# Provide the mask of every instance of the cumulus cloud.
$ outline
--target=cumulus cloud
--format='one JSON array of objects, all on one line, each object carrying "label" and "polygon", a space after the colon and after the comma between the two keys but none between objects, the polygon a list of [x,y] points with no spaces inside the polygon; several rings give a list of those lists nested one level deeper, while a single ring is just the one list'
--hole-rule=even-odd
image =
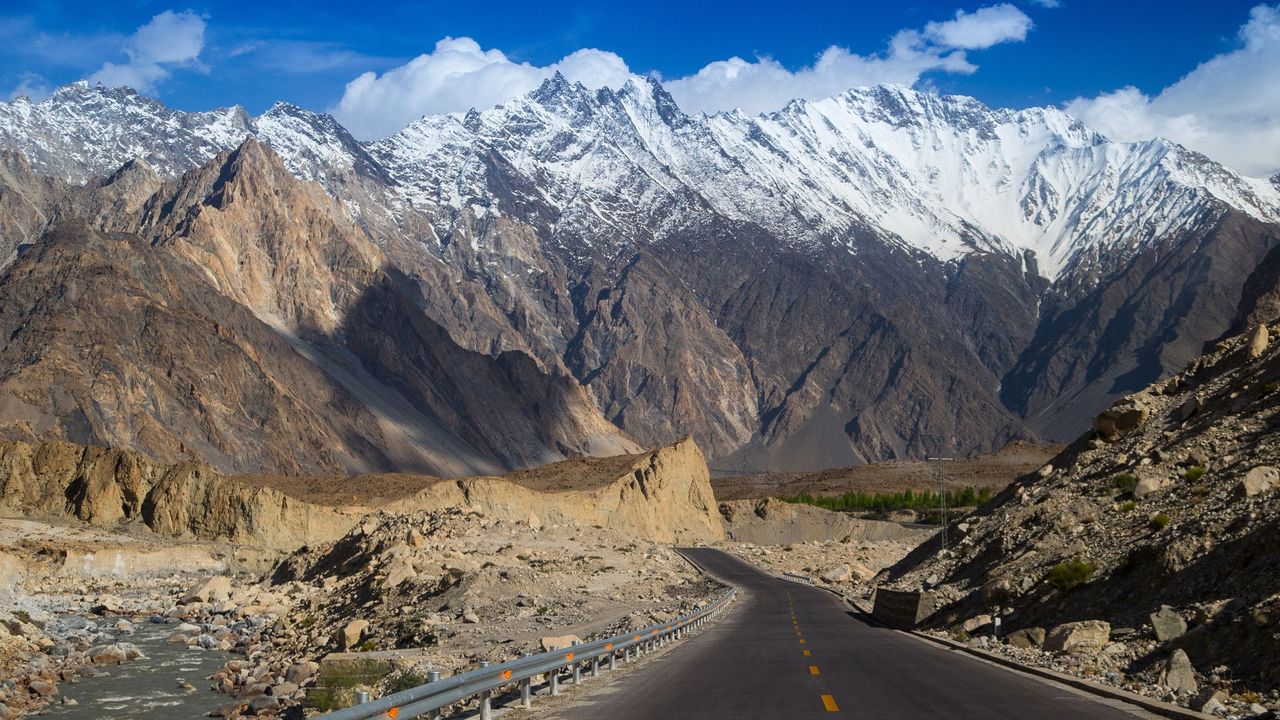
[{"label": "cumulus cloud", "polygon": [[46,98],[53,92],[49,83],[39,74],[28,72],[24,72],[20,77],[18,85],[8,93],[8,99],[12,100],[21,97],[26,97],[30,100],[37,102]]},{"label": "cumulus cloud", "polygon": [[[960,11],[952,19],[896,33],[883,52],[863,55],[833,45],[822,52],[811,66],[792,71],[768,56],[748,60],[738,57],[712,62],[690,76],[662,80],[684,110],[712,112],[737,108],[754,113],[777,109],[791,99],[828,97],[852,87],[878,83],[914,84],[927,72],[972,73],[977,69],[966,57],[965,51],[983,49],[999,43],[1024,40],[1032,25],[1031,19],[1011,4],[999,4],[968,13]],[[369,71],[350,81],[332,113],[358,137],[384,137],[423,115],[486,108],[532,90],[557,71],[589,88],[618,87],[633,75],[624,60],[612,52],[584,48],[546,67],[514,62],[498,49],[486,50],[469,37],[442,39],[433,50],[380,75]]]},{"label": "cumulus cloud", "polygon": [[438,42],[433,50],[381,75],[368,71],[347,84],[342,98],[332,112],[352,133],[362,137],[381,137],[396,131],[421,115],[462,111],[472,108],[486,108],[535,89],[558,71],[570,80],[593,88],[621,85],[631,76],[626,63],[614,53],[592,49],[581,49],[553,64],[543,67],[511,61],[500,49],[483,50],[474,39],[446,37]]},{"label": "cumulus cloud", "polygon": [[167,77],[173,67],[189,67],[196,64],[204,45],[205,19],[191,11],[176,12],[165,10],[140,27],[126,40],[124,51],[129,61],[122,63],[105,62],[99,70],[89,76],[88,80],[110,86],[126,85],[142,92],[153,92],[157,83]]},{"label": "cumulus cloud", "polygon": [[1280,6],[1261,5],[1252,9],[1248,22],[1239,30],[1240,47],[1211,58],[1153,97],[1134,87],[1127,87],[1091,98],[1078,98],[1067,104],[1067,111],[1115,140],[1130,141],[1163,136],[1251,175],[1264,176],[1280,170]]}]

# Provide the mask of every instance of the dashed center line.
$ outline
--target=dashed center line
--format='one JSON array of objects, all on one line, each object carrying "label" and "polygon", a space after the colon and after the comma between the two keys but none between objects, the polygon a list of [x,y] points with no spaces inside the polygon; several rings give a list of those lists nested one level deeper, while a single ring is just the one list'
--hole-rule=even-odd
[{"label": "dashed center line", "polygon": [[807,649],[806,649],[802,651],[803,655],[803,656],[807,657],[811,656],[811,651]]},{"label": "dashed center line", "polygon": [[809,670],[810,674],[816,676],[821,674],[817,665],[810,665]]},{"label": "dashed center line", "polygon": [[839,708],[832,696],[828,694],[823,694],[821,697],[824,707],[827,712],[838,712]]}]

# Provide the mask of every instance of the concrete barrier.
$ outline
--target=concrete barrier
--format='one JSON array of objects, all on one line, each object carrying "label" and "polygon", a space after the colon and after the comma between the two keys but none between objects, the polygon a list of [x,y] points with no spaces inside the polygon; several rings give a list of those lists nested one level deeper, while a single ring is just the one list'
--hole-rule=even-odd
[{"label": "concrete barrier", "polygon": [[932,593],[893,590],[885,588],[877,588],[874,596],[872,616],[890,627],[902,629],[913,629],[934,611],[934,599]]}]

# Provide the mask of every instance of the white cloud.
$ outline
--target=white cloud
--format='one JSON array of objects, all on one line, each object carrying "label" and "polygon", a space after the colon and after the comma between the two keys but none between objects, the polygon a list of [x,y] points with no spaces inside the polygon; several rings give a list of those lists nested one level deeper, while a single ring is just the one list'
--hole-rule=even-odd
[{"label": "white cloud", "polygon": [[1280,6],[1260,5],[1252,9],[1249,20],[1239,31],[1241,46],[1210,59],[1152,97],[1131,86],[1091,98],[1078,98],[1067,104],[1067,111],[1115,140],[1134,141],[1161,135],[1253,176],[1267,175],[1280,170]]},{"label": "white cloud", "polygon": [[[825,98],[856,86],[880,83],[914,84],[927,72],[971,73],[977,69],[967,58],[964,51],[985,48],[998,43],[1023,40],[1033,23],[1013,5],[999,4],[968,13],[958,11],[953,19],[929,24],[922,30],[904,30],[894,35],[884,53],[860,55],[835,45],[822,52],[813,65],[792,71],[767,56],[749,60],[737,57],[713,62],[688,77],[664,79],[664,84],[684,110],[691,112],[741,109],[753,113],[777,109],[793,98]],[[442,39],[433,50],[380,75],[369,71],[350,81],[332,113],[358,137],[380,137],[393,133],[421,115],[483,109],[528,92],[558,71],[590,88],[617,87],[633,75],[627,65],[616,53],[584,48],[546,67],[514,62],[498,49],[483,50],[475,40],[464,37]]]},{"label": "white cloud", "polygon": [[692,76],[665,81],[665,86],[683,109],[689,112],[712,112],[737,108],[752,114],[778,109],[791,99],[817,99],[832,96],[853,87],[883,83],[913,84],[927,71],[939,71],[966,74],[976,70],[961,51],[951,51],[924,43],[915,31],[904,31],[895,36],[886,55],[861,56],[839,47],[829,47],[812,66],[791,71],[767,56],[751,62],[737,57],[708,64]]},{"label": "white cloud", "polygon": [[395,132],[422,115],[463,111],[473,108],[486,108],[535,89],[558,70],[569,79],[593,88],[621,85],[631,75],[626,63],[614,53],[591,49],[581,49],[553,64],[543,67],[514,62],[498,49],[484,50],[474,39],[447,37],[437,43],[433,50],[381,75],[368,71],[347,84],[342,98],[332,112],[354,134],[361,137],[380,137]]},{"label": "white cloud", "polygon": [[110,86],[126,85],[142,92],[154,92],[157,83],[167,77],[173,67],[188,67],[196,64],[204,45],[205,19],[191,11],[176,12],[165,10],[135,31],[127,40],[124,49],[129,61],[122,63],[107,62],[87,79]]},{"label": "white cloud", "polygon": [[957,10],[954,19],[942,22],[930,22],[925,26],[924,37],[944,47],[967,49],[985,49],[997,44],[1013,41],[1021,42],[1025,39],[1033,24],[1030,18],[1017,8],[1006,3],[982,8],[972,13]]},{"label": "white cloud", "polygon": [[26,72],[21,75],[19,83],[13,90],[8,93],[8,99],[12,100],[21,97],[26,97],[33,102],[37,102],[46,98],[52,93],[52,88],[45,78],[35,73]]}]

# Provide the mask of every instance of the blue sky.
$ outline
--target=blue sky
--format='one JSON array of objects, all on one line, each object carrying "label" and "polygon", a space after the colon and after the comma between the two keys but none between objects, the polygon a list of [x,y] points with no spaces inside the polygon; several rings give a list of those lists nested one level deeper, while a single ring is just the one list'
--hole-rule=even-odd
[{"label": "blue sky", "polygon": [[[660,0],[643,3],[559,2],[419,3],[381,7],[369,3],[225,2],[27,2],[0,7],[0,98],[24,93],[39,98],[57,85],[83,78],[133,85],[171,105],[191,111],[239,103],[255,114],[279,99],[335,114],[364,138],[387,134],[417,115],[494,103],[558,68],[590,85],[614,84],[626,74],[659,74],[685,109],[715,110],[734,105],[756,112],[771,109],[784,97],[830,95],[843,85],[892,80],[939,91],[967,94],[999,106],[1063,105],[1092,121],[1123,115],[1125,126],[1103,128],[1115,134],[1186,134],[1214,155],[1243,129],[1270,140],[1280,103],[1224,111],[1213,121],[1189,101],[1170,102],[1165,96],[1206,63],[1228,58],[1217,79],[1256,66],[1280,47],[1280,7],[1256,2],[1125,2],[1090,0],[1027,0],[1004,3],[698,2]],[[441,73],[456,72],[460,62],[466,71],[454,85],[440,84]],[[355,91],[347,85],[367,72],[367,82]],[[444,38],[467,39],[465,44],[437,45]],[[1280,159],[1280,132],[1276,132],[1275,156]],[[1248,166],[1256,174],[1274,165]]]}]

